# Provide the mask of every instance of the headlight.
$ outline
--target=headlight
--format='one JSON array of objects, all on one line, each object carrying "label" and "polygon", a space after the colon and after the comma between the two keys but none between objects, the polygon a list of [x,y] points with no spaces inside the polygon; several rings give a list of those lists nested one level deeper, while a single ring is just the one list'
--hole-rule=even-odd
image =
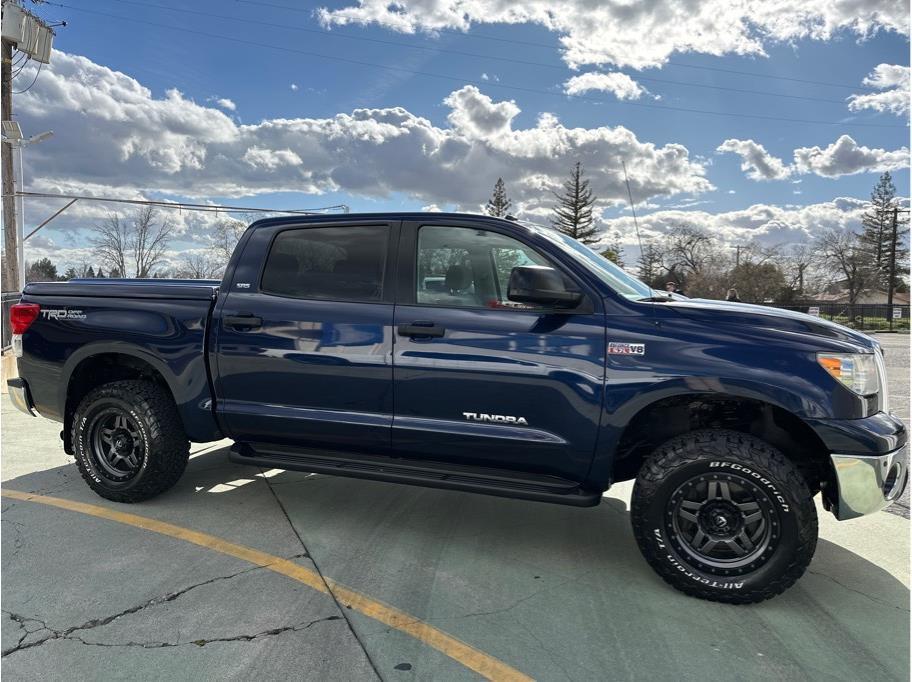
[{"label": "headlight", "polygon": [[832,376],[858,395],[869,395],[877,393],[880,387],[875,358],[875,354],[848,354],[818,353],[818,363]]}]

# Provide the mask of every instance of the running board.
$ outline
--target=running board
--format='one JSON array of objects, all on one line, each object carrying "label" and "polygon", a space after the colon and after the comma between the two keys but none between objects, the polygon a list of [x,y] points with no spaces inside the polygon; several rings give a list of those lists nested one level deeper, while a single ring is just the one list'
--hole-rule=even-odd
[{"label": "running board", "polygon": [[485,494],[497,496],[583,507],[598,505],[601,499],[601,493],[583,489],[577,483],[551,476],[522,475],[512,471],[429,462],[422,464],[413,460],[380,456],[371,457],[346,454],[327,454],[277,449],[273,446],[242,444],[235,443],[230,449],[229,460],[235,463],[260,466],[266,468],[300,471]]}]

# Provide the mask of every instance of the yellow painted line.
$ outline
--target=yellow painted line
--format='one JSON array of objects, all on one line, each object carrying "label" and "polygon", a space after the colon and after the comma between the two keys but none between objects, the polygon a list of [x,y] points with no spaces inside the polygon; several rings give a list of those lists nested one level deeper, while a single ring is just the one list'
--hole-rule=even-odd
[{"label": "yellow painted line", "polygon": [[0,495],[7,498],[47,505],[132,526],[178,539],[242,560],[300,582],[322,593],[329,594],[327,583],[338,602],[382,623],[416,638],[473,671],[490,680],[527,681],[531,678],[496,658],[407,613],[330,579],[323,580],[315,571],[285,559],[204,533],[161,521],[96,505],[8,489],[0,489]]}]

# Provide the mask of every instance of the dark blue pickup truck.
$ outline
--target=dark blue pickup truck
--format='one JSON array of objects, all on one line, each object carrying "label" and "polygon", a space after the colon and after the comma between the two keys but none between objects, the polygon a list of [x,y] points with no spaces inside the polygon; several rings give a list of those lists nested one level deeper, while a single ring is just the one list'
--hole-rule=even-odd
[{"label": "dark blue pickup truck", "polygon": [[876,341],[855,331],[805,315],[751,305],[673,298],[656,292],[578,242],[549,229],[481,216],[436,213],[324,216],[266,219],[247,228],[221,281],[103,280],[29,284],[10,315],[20,377],[8,383],[17,407],[63,423],[62,440],[86,481],[101,496],[119,502],[139,502],[173,487],[186,466],[190,441],[235,440],[230,459],[255,466],[351,476],[581,506],[595,506],[612,483],[636,478],[630,514],[635,536],[648,562],[667,582],[694,596],[734,603],[756,602],[782,592],[805,572],[818,538],[815,494],[841,520],[881,510],[900,494],[906,483],[906,427],[888,411],[882,351]]}]

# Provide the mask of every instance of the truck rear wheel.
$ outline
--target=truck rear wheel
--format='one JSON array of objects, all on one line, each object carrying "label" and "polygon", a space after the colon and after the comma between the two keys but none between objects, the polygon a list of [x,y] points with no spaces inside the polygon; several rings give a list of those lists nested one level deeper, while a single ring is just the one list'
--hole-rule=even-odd
[{"label": "truck rear wheel", "polygon": [[90,391],[80,403],[75,413],[72,428],[72,440],[77,465],[83,478],[98,495],[115,502],[134,503],[151,498],[172,487],[184,472],[189,456],[189,442],[170,394],[163,387],[148,381],[127,380],[108,383]]},{"label": "truck rear wheel", "polygon": [[635,537],[646,560],[666,582],[691,596],[728,603],[752,603],[768,599],[786,590],[804,573],[814,553],[817,540],[817,516],[812,496],[800,472],[777,449],[750,435],[728,430],[703,430],[677,437],[660,446],[645,462],[638,475],[633,492],[631,516]]}]

